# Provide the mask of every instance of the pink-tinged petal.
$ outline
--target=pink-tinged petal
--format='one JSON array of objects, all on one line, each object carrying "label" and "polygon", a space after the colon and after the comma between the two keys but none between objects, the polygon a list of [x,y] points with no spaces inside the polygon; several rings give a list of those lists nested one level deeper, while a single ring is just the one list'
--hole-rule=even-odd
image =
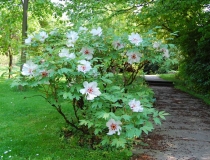
[{"label": "pink-tinged petal", "polygon": [[82,27],[79,27],[79,31],[84,31],[84,32],[88,30],[88,28],[84,27],[80,26]]},{"label": "pink-tinged petal", "polygon": [[[118,125],[119,125],[123,124],[119,121],[116,121],[117,126]],[[120,125],[119,128],[121,129]]]},{"label": "pink-tinged petal", "polygon": [[98,88],[96,89],[94,89],[94,94],[98,96],[101,94],[101,93]]},{"label": "pink-tinged petal", "polygon": [[109,130],[109,133],[108,131],[107,135],[111,135],[115,134],[115,131]]},{"label": "pink-tinged petal", "polygon": [[93,100],[96,96],[92,94],[88,94],[87,96],[87,100]]},{"label": "pink-tinged petal", "polygon": [[75,59],[75,57],[76,57],[74,53],[71,53],[67,55],[67,59]]},{"label": "pink-tinged petal", "polygon": [[101,36],[102,32],[102,31],[101,27],[96,28],[98,29],[93,29],[89,32],[94,36]]},{"label": "pink-tinged petal", "polygon": [[97,82],[92,82],[89,84],[93,87],[97,87]]},{"label": "pink-tinged petal", "polygon": [[114,120],[112,119],[110,119],[106,124],[107,128],[108,127],[112,124]]},{"label": "pink-tinged petal", "polygon": [[84,83],[83,81],[83,85],[86,89],[87,88],[89,83],[86,81]]},{"label": "pink-tinged petal", "polygon": [[74,31],[71,31],[67,33],[66,36],[66,37],[74,43],[75,43],[78,38],[79,38],[78,33]]},{"label": "pink-tinged petal", "polygon": [[87,93],[86,92],[86,90],[84,89],[80,89],[80,93],[83,94]]},{"label": "pink-tinged petal", "polygon": [[136,101],[136,105],[139,106],[140,105],[140,101]]}]

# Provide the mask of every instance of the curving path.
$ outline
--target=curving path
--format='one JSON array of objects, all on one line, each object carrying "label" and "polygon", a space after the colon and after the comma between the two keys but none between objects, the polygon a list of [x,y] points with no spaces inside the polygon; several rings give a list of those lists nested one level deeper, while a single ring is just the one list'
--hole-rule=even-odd
[{"label": "curving path", "polygon": [[167,121],[162,121],[162,126],[156,126],[154,131],[148,135],[144,135],[144,141],[150,146],[136,146],[133,152],[137,155],[132,158],[132,160],[210,160],[210,106],[205,105],[202,101],[193,97],[170,86],[151,86],[155,93],[156,101],[155,107],[159,110],[163,110],[169,113],[170,115],[166,117]]}]

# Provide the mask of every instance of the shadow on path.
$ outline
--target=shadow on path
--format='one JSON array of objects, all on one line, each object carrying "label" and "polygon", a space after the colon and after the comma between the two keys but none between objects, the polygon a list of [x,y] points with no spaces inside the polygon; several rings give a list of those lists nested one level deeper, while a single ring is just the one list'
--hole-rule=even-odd
[{"label": "shadow on path", "polygon": [[150,146],[136,146],[133,152],[138,156],[132,158],[132,160],[210,160],[210,107],[205,104],[200,100],[193,97],[172,87],[168,86],[149,86],[154,90],[156,99],[155,107],[159,110],[163,110],[170,114],[170,115],[166,117],[166,121],[162,121],[162,126],[155,126],[155,130],[147,136],[144,136],[144,141]]}]

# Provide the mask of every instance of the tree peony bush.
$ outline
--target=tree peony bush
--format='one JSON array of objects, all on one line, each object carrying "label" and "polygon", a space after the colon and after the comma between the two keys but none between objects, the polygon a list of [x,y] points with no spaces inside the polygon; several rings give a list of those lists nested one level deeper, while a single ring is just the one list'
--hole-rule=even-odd
[{"label": "tree peony bush", "polygon": [[157,50],[157,43],[154,48],[155,39],[151,36],[151,32],[141,35],[137,33],[133,33],[120,35],[116,35],[112,29],[104,30],[100,27],[88,29],[83,26],[78,29],[57,29],[51,32],[43,31],[30,35],[25,42],[26,51],[29,60],[23,65],[21,76],[17,79],[16,84],[24,86],[36,87],[40,92],[41,96],[57,110],[64,119],[68,125],[68,130],[70,134],[79,137],[78,143],[83,144],[88,144],[93,147],[99,147],[103,148],[109,146],[116,148],[131,148],[136,138],[140,138],[143,132],[147,134],[152,130],[154,124],[161,124],[160,119],[165,119],[164,116],[168,114],[163,111],[157,111],[153,106],[153,93],[145,84],[141,75],[142,69],[145,64],[149,62],[158,62],[164,60],[164,52]]}]

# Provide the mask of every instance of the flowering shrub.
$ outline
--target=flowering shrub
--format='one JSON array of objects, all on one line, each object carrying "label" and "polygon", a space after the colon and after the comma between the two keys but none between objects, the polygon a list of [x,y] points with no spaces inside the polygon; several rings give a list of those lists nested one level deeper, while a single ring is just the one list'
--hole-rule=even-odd
[{"label": "flowering shrub", "polygon": [[115,35],[113,30],[110,29],[106,32],[100,27],[90,30],[84,27],[77,29],[57,29],[48,33],[44,31],[29,36],[25,41],[27,54],[30,59],[24,64],[18,84],[25,85],[39,89],[43,93],[41,96],[54,107],[61,115],[69,126],[69,130],[72,134],[80,137],[80,142],[88,143],[92,146],[109,146],[125,148],[130,147],[136,138],[141,137],[142,132],[147,133],[153,130],[153,121],[156,124],[161,124],[160,119],[167,115],[164,111],[159,112],[152,107],[153,102],[152,93],[144,84],[140,75],[143,65],[150,61],[154,62],[163,60],[164,52],[157,48],[161,45],[154,44],[155,40],[151,37],[151,33],[147,33],[142,36],[137,33],[125,34],[121,36]]}]

